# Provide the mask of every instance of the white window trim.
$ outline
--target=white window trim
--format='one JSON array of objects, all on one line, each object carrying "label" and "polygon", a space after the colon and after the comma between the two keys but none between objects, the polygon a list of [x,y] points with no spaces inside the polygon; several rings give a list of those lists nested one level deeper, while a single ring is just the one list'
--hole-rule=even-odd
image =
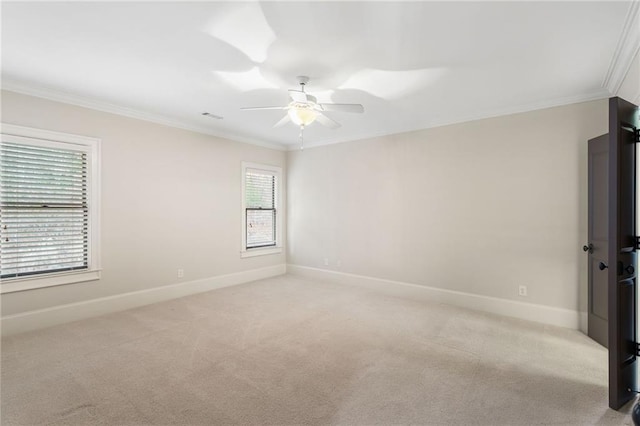
[{"label": "white window trim", "polygon": [[[282,235],[282,187],[282,168],[275,166],[268,165],[249,162],[242,162],[242,166],[241,215],[242,229],[241,250],[240,254],[241,258],[245,258],[266,255],[281,253],[283,252]],[[246,188],[246,175],[247,169],[254,169],[261,170],[272,173],[276,176],[277,182],[275,194],[276,206],[276,247],[266,247],[246,249],[246,222],[245,218],[246,200],[245,196]]]},{"label": "white window trim", "polygon": [[101,270],[100,265],[100,174],[101,143],[100,139],[2,123],[0,129],[4,139],[20,142],[24,142],[36,146],[51,147],[83,151],[90,154],[89,172],[90,176],[89,195],[89,226],[88,235],[89,241],[88,266],[87,270],[45,274],[3,279],[0,288],[0,293],[7,293],[61,285],[96,280],[100,279]]}]

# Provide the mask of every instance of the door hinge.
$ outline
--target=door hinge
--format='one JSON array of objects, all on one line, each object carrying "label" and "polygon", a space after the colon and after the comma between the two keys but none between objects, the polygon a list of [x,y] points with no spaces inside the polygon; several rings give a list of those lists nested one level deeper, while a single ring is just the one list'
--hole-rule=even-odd
[{"label": "door hinge", "polygon": [[634,128],[635,143],[640,143],[640,128]]},{"label": "door hinge", "polygon": [[635,250],[640,250],[640,236],[636,236],[635,239]]},{"label": "door hinge", "polygon": [[635,345],[635,351],[636,349],[635,354],[636,356],[640,356],[640,343],[636,342]]}]

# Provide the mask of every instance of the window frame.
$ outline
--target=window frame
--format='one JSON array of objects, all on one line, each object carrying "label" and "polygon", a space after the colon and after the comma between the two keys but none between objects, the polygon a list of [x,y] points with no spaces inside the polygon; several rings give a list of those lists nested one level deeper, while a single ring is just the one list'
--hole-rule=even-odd
[{"label": "window frame", "polygon": [[21,143],[27,145],[79,151],[87,153],[89,159],[87,163],[88,171],[87,175],[89,179],[87,191],[88,212],[88,269],[37,274],[25,276],[3,278],[0,287],[0,294],[15,292],[89,281],[99,280],[101,275],[100,258],[100,173],[101,139],[95,138],[3,123],[0,126],[0,134],[3,141]]},{"label": "window frame", "polygon": [[[283,249],[282,240],[282,218],[283,214],[282,207],[282,168],[275,166],[243,161],[241,169],[242,176],[241,183],[241,212],[242,232],[240,256],[243,258],[273,254],[282,253]],[[246,197],[246,174],[248,169],[263,171],[267,173],[272,174],[276,177],[275,194],[275,225],[276,229],[275,238],[276,246],[257,247],[247,248]]]}]

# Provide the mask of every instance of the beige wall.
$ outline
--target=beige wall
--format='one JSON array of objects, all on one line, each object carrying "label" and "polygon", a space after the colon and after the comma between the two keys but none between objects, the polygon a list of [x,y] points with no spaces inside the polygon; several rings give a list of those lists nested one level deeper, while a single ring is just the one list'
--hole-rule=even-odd
[{"label": "beige wall", "polygon": [[[586,257],[581,248],[586,241],[587,199],[587,140],[607,132],[607,100],[601,100],[425,130],[290,152],[288,156],[288,260],[290,264],[314,267],[574,310],[586,310]],[[528,285],[528,298],[518,297],[518,285]],[[329,266],[324,266],[324,258],[329,258]]]},{"label": "beige wall", "polygon": [[[603,100],[425,130],[290,152],[287,160],[288,204],[288,259],[291,263],[569,309],[586,310],[586,257],[579,249],[586,240],[586,140],[607,131],[607,100]],[[285,166],[285,153],[110,114],[9,92],[2,92],[2,122],[102,138],[102,280],[2,295],[2,315],[7,315],[285,263],[285,254],[240,259],[240,162],[247,161]],[[528,285],[529,297],[518,297],[517,286]],[[185,279],[176,279],[176,268],[185,268]]]},{"label": "beige wall", "polygon": [[[19,125],[88,136],[102,139],[102,279],[98,281],[74,284],[2,295],[2,314],[7,315],[161,286],[285,263],[286,253],[241,259],[241,161],[249,161],[285,167],[286,156],[284,152],[254,146],[84,108],[2,91],[2,122]],[[185,268],[185,278],[177,280],[176,268]]]}]

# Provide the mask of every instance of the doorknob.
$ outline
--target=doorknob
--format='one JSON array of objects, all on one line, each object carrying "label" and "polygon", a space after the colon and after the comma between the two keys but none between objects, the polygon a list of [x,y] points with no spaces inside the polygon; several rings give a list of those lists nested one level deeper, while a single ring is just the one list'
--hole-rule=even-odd
[{"label": "doorknob", "polygon": [[599,262],[599,265],[598,266],[601,271],[609,267],[608,266],[608,265],[603,262]]},{"label": "doorknob", "polygon": [[590,243],[589,245],[584,245],[583,247],[583,251],[591,253],[593,253],[593,244]]}]

